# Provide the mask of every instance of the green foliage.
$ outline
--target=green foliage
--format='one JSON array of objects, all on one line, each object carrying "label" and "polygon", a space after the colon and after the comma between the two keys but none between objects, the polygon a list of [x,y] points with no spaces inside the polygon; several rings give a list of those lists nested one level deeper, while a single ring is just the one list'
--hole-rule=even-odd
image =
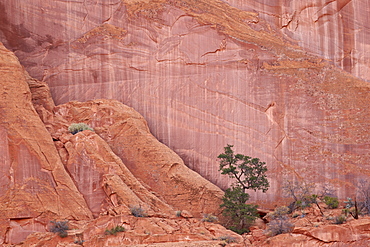
[{"label": "green foliage", "polygon": [[313,203],[317,203],[317,198],[318,196],[312,193],[315,187],[316,186],[312,183],[307,183],[303,181],[285,181],[283,185],[283,191],[285,195],[285,196],[289,197],[293,199],[293,201],[289,206],[291,212],[299,208],[303,209],[310,206]]},{"label": "green foliage", "polygon": [[243,192],[240,187],[233,187],[226,190],[223,199],[222,197],[223,203],[219,206],[224,208],[223,213],[224,216],[228,217],[231,221],[228,226],[232,231],[242,234],[248,232],[251,225],[258,216],[257,209],[257,205],[246,204],[246,202],[249,198],[249,194]]},{"label": "green foliage", "polygon": [[205,222],[213,222],[213,223],[218,221],[218,218],[212,214],[204,214],[203,217],[202,221]]},{"label": "green foliage", "polygon": [[125,230],[126,229],[122,226],[117,226],[110,229],[111,230],[107,229],[105,230],[105,234],[108,235],[115,235],[119,232],[124,232]]},{"label": "green foliage", "polygon": [[344,224],[342,223],[346,222],[346,216],[344,215],[338,215],[340,216],[336,216],[334,219],[334,224]]},{"label": "green foliage", "polygon": [[345,205],[345,209],[343,209],[343,211],[347,217],[348,213],[349,214],[355,219],[357,219],[359,218],[360,210],[358,207],[356,199],[353,203],[352,198],[347,198],[347,201],[344,201]]},{"label": "green foliage", "polygon": [[68,236],[67,230],[69,230],[68,221],[50,221],[51,225],[52,224],[49,230],[50,230],[50,232],[56,233],[61,237],[63,238]]},{"label": "green foliage", "polygon": [[84,123],[73,123],[68,127],[68,131],[73,134],[73,135],[77,133],[85,130],[89,130],[94,131],[91,127]]},{"label": "green foliage", "polygon": [[145,212],[145,210],[139,206],[133,206],[135,207],[131,207],[130,210],[132,215],[136,217],[145,217],[148,215]]},{"label": "green foliage", "polygon": [[267,169],[265,162],[261,162],[258,158],[253,158],[240,154],[233,154],[232,145],[227,145],[224,149],[225,152],[219,155],[218,158],[220,161],[219,171],[221,171],[221,174],[227,175],[235,180],[231,188],[227,189],[222,199],[223,203],[219,206],[224,208],[223,215],[231,219],[227,226],[235,232],[242,234],[249,231],[249,228],[254,221],[258,216],[257,209],[257,205],[246,204],[249,198],[249,194],[245,192],[247,189],[260,190],[266,192],[269,187],[269,183],[265,174]]},{"label": "green foliage", "polygon": [[86,241],[82,240],[75,240],[74,242],[75,244],[84,245],[82,244]]},{"label": "green foliage", "polygon": [[237,179],[234,186],[240,186],[244,191],[248,189],[259,190],[266,192],[269,187],[269,183],[265,174],[267,169],[265,162],[261,162],[258,158],[253,158],[240,154],[235,155],[232,149],[233,145],[228,145],[224,147],[225,153],[220,154],[218,157],[220,160],[219,172],[220,170],[222,174],[227,175],[231,178]]},{"label": "green foliage", "polygon": [[333,209],[338,208],[339,204],[338,198],[329,196],[324,196],[323,198],[323,202],[331,209]]},{"label": "green foliage", "polygon": [[279,218],[283,216],[288,214],[290,210],[289,209],[289,208],[285,206],[282,206],[275,208],[274,212],[270,213],[269,214],[268,216],[273,219]]}]

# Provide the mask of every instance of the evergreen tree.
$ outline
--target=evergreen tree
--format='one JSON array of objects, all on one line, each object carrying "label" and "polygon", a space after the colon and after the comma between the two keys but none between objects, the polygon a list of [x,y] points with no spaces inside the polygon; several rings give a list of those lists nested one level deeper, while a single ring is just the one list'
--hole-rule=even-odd
[{"label": "evergreen tree", "polygon": [[225,152],[219,155],[220,165],[219,170],[222,174],[227,175],[235,180],[231,187],[226,190],[223,199],[222,197],[223,202],[220,207],[224,208],[223,214],[230,219],[229,228],[237,233],[241,234],[249,231],[249,227],[258,216],[257,211],[257,205],[246,204],[249,198],[249,194],[245,190],[252,189],[255,191],[259,190],[266,192],[269,187],[269,183],[265,174],[267,169],[265,162],[261,162],[258,158],[253,158],[240,154],[235,154],[232,149],[233,145],[228,145],[224,148]]}]

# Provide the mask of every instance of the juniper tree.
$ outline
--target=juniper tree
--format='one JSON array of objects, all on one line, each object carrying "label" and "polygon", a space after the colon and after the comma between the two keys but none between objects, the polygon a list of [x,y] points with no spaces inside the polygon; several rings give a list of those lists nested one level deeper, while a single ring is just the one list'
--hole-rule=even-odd
[{"label": "juniper tree", "polygon": [[219,155],[218,158],[220,162],[219,170],[222,174],[226,175],[235,180],[231,187],[226,190],[223,199],[222,197],[223,202],[220,207],[224,208],[223,214],[230,219],[229,228],[234,231],[241,234],[247,232],[249,227],[258,216],[257,211],[257,205],[245,204],[249,198],[249,194],[245,191],[252,189],[255,191],[260,190],[263,192],[267,191],[269,187],[269,183],[265,174],[267,169],[265,162],[261,162],[258,158],[253,158],[240,154],[235,154],[232,149],[233,145],[227,145],[224,149],[225,152]]}]

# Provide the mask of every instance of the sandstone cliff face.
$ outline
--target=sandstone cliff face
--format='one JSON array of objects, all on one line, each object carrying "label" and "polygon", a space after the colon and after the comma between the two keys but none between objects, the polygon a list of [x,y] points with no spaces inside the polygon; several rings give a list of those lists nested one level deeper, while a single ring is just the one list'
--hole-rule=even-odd
[{"label": "sandstone cliff face", "polygon": [[61,218],[81,220],[93,218],[84,200],[66,171],[62,163],[48,131],[40,119],[31,102],[31,93],[27,83],[30,78],[23,68],[19,64],[17,58],[0,43],[0,67],[1,77],[0,84],[2,89],[1,106],[1,123],[0,128],[1,138],[0,155],[1,159],[0,166],[1,185],[0,196],[0,218],[2,222],[0,240],[1,244],[5,241],[13,243],[22,240],[31,232],[37,230],[44,230],[43,225],[47,224],[48,219]]},{"label": "sandstone cliff face", "polygon": [[[184,165],[183,161],[171,150],[152,136],[143,117],[131,108],[115,100],[100,100],[83,103],[73,102],[55,107],[46,84],[30,77],[20,65],[16,57],[0,43],[1,86],[2,90],[1,107],[1,166],[0,222],[2,223],[0,233],[0,244],[17,244],[24,241],[24,246],[32,246],[35,235],[36,243],[49,246],[58,246],[60,239],[59,235],[44,233],[49,230],[51,220],[68,220],[75,230],[69,232],[70,237],[63,242],[69,244],[74,241],[86,240],[90,246],[109,246],[113,243],[120,244],[133,244],[188,241],[211,241],[208,246],[213,246],[216,239],[225,234],[235,235],[239,243],[243,241],[241,237],[219,225],[199,221],[204,213],[220,214],[219,203],[224,192]],[[71,123],[87,121],[96,129],[96,133],[88,130],[73,135],[69,133],[68,127]],[[124,224],[128,232],[118,237],[107,237],[101,240],[105,230],[113,227]],[[134,212],[135,207],[139,216],[147,216],[142,219],[136,219]],[[134,174],[126,167],[123,161],[128,163]],[[151,231],[155,236],[150,236],[145,231]],[[27,238],[34,231],[38,233]],[[121,157],[117,156],[112,149]]]},{"label": "sandstone cliff face", "polygon": [[[220,201],[223,193],[220,189],[206,180],[198,174],[186,167],[180,157],[167,147],[152,136],[149,130],[146,122],[141,115],[131,108],[113,100],[97,100],[83,103],[73,102],[55,107],[55,115],[61,117],[71,123],[84,121],[94,128],[96,132],[107,142],[112,149],[114,153],[118,155],[127,166],[134,176],[142,181],[154,191],[165,199],[165,201],[179,210],[187,210],[199,217],[203,213],[214,213],[218,214]],[[70,164],[77,164],[73,160]],[[90,152],[95,153],[91,147]],[[69,154],[68,147],[66,147]]]},{"label": "sandstone cliff face", "polygon": [[[181,1],[163,0],[149,1],[58,1],[51,3],[38,0],[16,2],[6,0],[0,5],[6,14],[1,17],[1,38],[18,56],[31,75],[48,83],[57,105],[73,100],[82,101],[101,98],[112,98],[131,106],[145,117],[154,136],[179,154],[188,166],[221,187],[226,187],[230,180],[219,174],[216,158],[226,144],[234,144],[237,152],[260,158],[268,164],[271,187],[267,195],[253,195],[254,199],[271,203],[281,197],[281,185],[283,181],[297,176],[320,184],[328,181],[337,186],[339,197],[352,196],[353,186],[358,179],[369,175],[369,136],[367,132],[369,125],[369,85],[330,64],[334,64],[362,78],[367,78],[367,27],[362,21],[367,4],[363,1],[316,1],[311,5],[304,1],[249,1],[185,0]],[[306,52],[333,60],[329,63]]]},{"label": "sandstone cliff face", "polygon": [[[67,155],[66,167],[75,182],[78,189],[83,195],[92,213],[97,217],[101,214],[108,213],[115,215],[120,214],[131,214],[130,209],[136,207],[142,208],[150,216],[156,215],[167,216],[174,214],[175,210],[173,208],[150,192],[136,179],[123,163],[120,158],[115,155],[105,141],[101,139],[98,135],[90,131],[84,131],[88,133],[78,133],[74,136],[70,135],[63,138],[65,142],[63,147],[58,150],[66,150]],[[147,163],[144,160],[143,164]]]},{"label": "sandstone cliff face", "polygon": [[270,25],[277,30],[281,30],[281,32],[311,53],[327,59],[337,66],[358,77],[368,81],[370,80],[368,39],[370,34],[367,18],[369,6],[369,2],[365,0],[340,0],[298,1],[294,0],[276,1],[261,0],[253,1],[227,0],[231,5],[241,9],[258,12],[261,19],[267,20]]}]

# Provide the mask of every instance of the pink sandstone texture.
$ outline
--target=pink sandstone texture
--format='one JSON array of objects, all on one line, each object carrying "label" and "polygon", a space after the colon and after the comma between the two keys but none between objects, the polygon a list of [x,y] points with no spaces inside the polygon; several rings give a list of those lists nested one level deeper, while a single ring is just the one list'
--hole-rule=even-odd
[{"label": "pink sandstone texture", "polygon": [[4,14],[0,18],[0,38],[8,48],[14,51],[31,76],[48,84],[57,105],[74,100],[83,101],[104,98],[115,99],[135,109],[147,119],[149,128],[156,138],[180,155],[187,166],[222,188],[226,188],[231,182],[228,178],[219,174],[217,156],[227,144],[233,144],[237,152],[260,158],[268,164],[271,187],[267,194],[254,194],[251,199],[270,204],[282,198],[281,186],[286,180],[299,179],[315,182],[317,186],[329,182],[337,188],[339,198],[353,197],[354,187],[358,180],[369,176],[369,92],[368,55],[369,29],[367,19],[368,1],[325,0],[319,1],[273,1],[165,0],[109,0],[79,1],[3,0],[0,7]]},{"label": "pink sandstone texture", "polygon": [[365,0],[321,0],[313,1],[279,0],[275,1],[263,0],[250,1],[236,0],[225,0],[231,5],[240,9],[257,12],[260,18],[267,21],[273,28],[279,31],[298,44],[310,53],[324,58],[328,60],[333,64],[354,75],[367,81],[370,81],[369,52],[369,40],[370,32],[368,26],[368,12],[370,7],[370,3]]},{"label": "pink sandstone texture", "polygon": [[77,189],[62,163],[49,133],[32,105],[31,94],[27,81],[32,80],[19,63],[17,58],[0,43],[0,69],[1,77],[0,84],[2,91],[0,111],[1,112],[0,133],[1,138],[0,145],[0,175],[1,179],[0,202],[0,211],[1,227],[0,244],[5,242],[12,243],[17,243],[24,239],[29,233],[36,231],[46,231],[44,226],[48,219],[60,219],[58,218],[81,220],[91,219],[92,215],[84,199]]},{"label": "pink sandstone texture", "polygon": [[[234,144],[238,152],[246,152],[267,161],[272,187],[267,195],[254,194],[254,199],[276,204],[281,195],[281,186],[285,180],[295,177],[319,184],[329,181],[338,188],[337,192],[342,198],[353,194],[357,179],[369,177],[369,155],[368,115],[369,85],[353,76],[364,77],[349,70],[347,56],[342,64],[321,59],[331,56],[292,38],[287,29],[280,33],[278,22],[273,23],[268,17],[277,20],[267,2],[255,1],[242,6],[241,2],[211,1],[71,1],[4,1],[0,7],[6,15],[0,15],[0,39],[18,55],[27,70],[41,81],[31,78],[20,65],[13,53],[0,46],[1,123],[0,128],[1,177],[0,210],[0,244],[7,246],[80,246],[75,242],[83,239],[88,246],[134,245],[139,246],[225,246],[220,237],[229,236],[237,241],[229,246],[367,246],[370,238],[368,217],[352,220],[342,225],[334,225],[314,209],[304,218],[296,219],[294,232],[269,238],[263,233],[264,223],[253,227],[249,235],[239,236],[214,223],[203,222],[198,218],[205,212],[217,213],[222,191],[186,167],[177,153],[184,157],[187,165],[221,186],[226,186],[230,181],[219,175],[215,158],[226,142]],[[326,14],[336,4],[339,17],[362,1],[331,1],[299,6],[300,2],[281,1],[280,6],[313,10],[320,8]],[[69,220],[71,228],[66,239],[47,231],[51,220]],[[66,128],[73,122],[87,122],[96,130],[70,135]],[[138,204],[147,211],[148,217],[130,216],[130,206]],[[122,224],[127,230],[114,236],[106,235],[105,230]],[[55,107],[47,84],[52,86],[52,96],[59,102]],[[150,117],[148,124],[135,109]],[[66,102],[80,97],[88,102]],[[162,138],[159,143],[150,131]],[[170,143],[176,153],[162,143]],[[325,214],[332,215],[332,211],[323,210]],[[330,17],[324,13],[320,20]]]},{"label": "pink sandstone texture", "polygon": [[[191,241],[206,241],[205,246],[214,246],[221,235],[233,235],[238,242],[243,242],[242,237],[215,223],[207,223],[200,220],[205,213],[220,214],[219,206],[223,192],[216,186],[185,166],[182,160],[171,150],[152,136],[143,117],[131,108],[115,100],[100,100],[82,103],[73,102],[55,107],[46,84],[30,77],[22,67],[13,53],[9,51],[0,43],[1,87],[3,89],[0,103],[2,140],[0,148],[1,160],[0,231],[0,244],[7,247],[16,244],[23,246],[41,245],[56,246],[61,242],[73,247],[74,238],[85,237],[90,242],[90,246],[111,246],[111,244],[176,242]],[[58,234],[44,232],[51,231],[52,221],[69,221],[70,229],[66,241],[60,241]],[[71,121],[90,121],[98,133],[88,130],[72,135],[67,129]],[[128,231],[119,238],[104,237],[106,229],[115,227],[124,224]],[[143,210],[140,221],[134,215],[134,207]],[[135,177],[126,166],[122,160],[135,167]],[[122,159],[112,151],[110,144],[121,155]],[[144,229],[150,230],[155,235],[149,236]],[[101,134],[107,141],[100,137],[97,133]],[[32,242],[35,235],[36,243]]]},{"label": "pink sandstone texture", "polygon": [[[55,121],[54,137],[65,142],[64,147],[68,154],[68,160],[66,166],[79,186],[79,190],[85,195],[85,199],[99,208],[99,193],[102,200],[106,195],[117,194],[119,204],[125,204],[127,209],[134,206],[142,206],[147,212],[152,211],[151,215],[160,213],[170,215],[177,211],[188,210],[193,216],[200,217],[205,213],[220,214],[220,205],[223,192],[217,187],[187,167],[178,155],[156,139],[150,132],[144,118],[133,109],[115,100],[97,100],[85,102],[72,102],[54,107],[55,116],[64,119],[70,123],[85,122],[92,126],[98,135],[92,133],[88,134],[79,133],[72,137],[69,137],[59,133],[67,132],[64,126]],[[151,195],[140,183],[144,184],[156,194]],[[158,199],[155,195],[164,198],[164,202]],[[135,194],[131,195],[130,188]],[[125,184],[128,189],[122,188]],[[105,184],[99,189],[101,183]],[[104,187],[106,192],[101,191]],[[168,206],[165,202],[174,207]]]}]

